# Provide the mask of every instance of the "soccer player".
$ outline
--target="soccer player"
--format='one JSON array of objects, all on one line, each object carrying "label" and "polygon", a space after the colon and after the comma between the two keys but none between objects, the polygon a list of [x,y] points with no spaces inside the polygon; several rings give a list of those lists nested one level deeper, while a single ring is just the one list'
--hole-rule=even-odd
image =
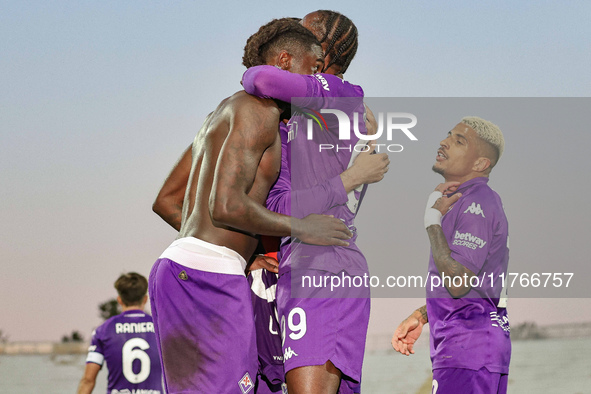
[{"label": "soccer player", "polygon": [[[321,279],[342,274],[349,278],[368,274],[367,262],[355,243],[356,235],[354,220],[365,190],[345,187],[341,174],[353,163],[358,152],[371,150],[354,135],[346,140],[338,140],[339,127],[336,116],[325,116],[325,129],[313,128],[313,140],[308,140],[306,126],[308,122],[302,115],[296,115],[282,131],[284,149],[281,173],[267,200],[268,208],[299,218],[313,212],[330,214],[343,220],[355,233],[347,247],[307,245],[294,238],[283,238],[277,287],[277,308],[282,331],[283,357],[287,385],[289,393],[358,393],[359,389],[370,303],[368,290],[355,298],[346,298],[349,294],[342,292],[330,299],[328,293],[291,295],[292,285],[301,288],[305,274]],[[357,50],[357,29],[350,19],[339,13],[321,10],[307,15],[301,22],[319,38],[325,52],[325,73],[312,76],[290,74],[272,67],[261,66],[248,69],[243,76],[243,84],[247,93],[289,101],[295,97],[310,98],[297,101],[300,107],[337,109],[349,115],[350,129],[357,128],[365,135],[363,90],[337,77],[345,72]],[[321,188],[313,198],[307,194],[308,188]],[[381,179],[387,169],[387,155],[381,155],[386,166],[377,181]],[[332,150],[322,151],[321,146],[332,146]]]},{"label": "soccer player", "polygon": [[[252,392],[257,371],[257,357],[250,289],[244,274],[246,263],[254,251],[258,241],[254,234],[281,236],[294,233],[306,242],[345,245],[352,234],[339,219],[314,214],[302,219],[295,219],[266,210],[263,205],[270,188],[275,181],[280,168],[281,142],[277,129],[282,109],[272,100],[256,98],[241,91],[222,101],[215,111],[210,114],[196,136],[191,149],[191,165],[182,208],[179,236],[154,264],[149,279],[151,303],[162,363],[167,394],[194,392],[220,393]],[[256,54],[258,64],[268,64],[297,73],[312,73],[323,64],[322,51],[315,36],[296,22],[282,18],[265,25],[246,42],[245,53]]]},{"label": "soccer player", "polygon": [[433,393],[506,393],[511,349],[509,327],[506,309],[506,292],[499,278],[507,272],[509,255],[508,244],[508,225],[500,197],[488,185],[489,175],[503,153],[505,139],[497,126],[478,117],[465,117],[448,134],[440,144],[433,170],[444,177],[445,183],[439,185],[429,198],[424,221],[431,247],[426,305],[418,309],[399,325],[392,338],[393,348],[406,356],[414,352],[413,347],[420,335],[424,324],[430,323],[430,342],[433,373]]},{"label": "soccer player", "polygon": [[118,294],[117,300],[122,308],[122,313],[107,320],[93,332],[91,343],[86,361],[86,368],[78,388],[78,394],[87,394],[93,391],[98,373],[106,361],[108,369],[108,381],[107,392],[144,392],[154,394],[162,394],[162,379],[160,359],[158,353],[152,318],[143,311],[148,298],[147,293],[148,283],[145,277],[137,273],[131,272],[119,277],[114,285]]}]

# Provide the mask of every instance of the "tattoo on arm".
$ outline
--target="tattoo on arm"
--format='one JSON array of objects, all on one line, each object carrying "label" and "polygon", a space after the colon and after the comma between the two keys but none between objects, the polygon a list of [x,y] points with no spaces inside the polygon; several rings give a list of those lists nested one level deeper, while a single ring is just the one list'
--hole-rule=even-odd
[{"label": "tattoo on arm", "polygon": [[421,314],[421,316],[424,321],[424,322],[428,322],[428,317],[427,312],[426,305],[425,305],[416,310]]},{"label": "tattoo on arm", "polygon": [[[441,226],[435,225],[427,227],[427,232],[429,237],[434,261],[437,268],[440,273],[452,278],[458,277],[470,279],[475,274],[451,257],[451,252]],[[446,287],[454,297],[463,295],[471,289],[467,281],[462,280],[462,286],[456,287],[446,281],[444,284]]]}]

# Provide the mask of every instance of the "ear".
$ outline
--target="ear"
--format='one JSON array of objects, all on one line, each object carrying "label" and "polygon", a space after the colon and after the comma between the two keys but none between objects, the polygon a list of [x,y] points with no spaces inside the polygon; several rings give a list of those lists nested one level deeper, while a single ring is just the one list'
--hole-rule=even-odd
[{"label": "ear", "polygon": [[473,170],[477,172],[483,172],[487,170],[490,167],[491,163],[490,159],[489,159],[485,157],[479,157],[475,162],[473,166]]},{"label": "ear", "polygon": [[145,295],[143,299],[141,305],[141,307],[143,310],[148,300],[148,295]]},{"label": "ear", "polygon": [[281,69],[284,70],[290,70],[292,66],[292,62],[293,58],[291,54],[290,54],[285,50],[281,50],[277,56],[276,61],[276,66]]},{"label": "ear", "polygon": [[120,296],[118,296],[117,299],[118,304],[122,307],[124,307],[125,306]]}]

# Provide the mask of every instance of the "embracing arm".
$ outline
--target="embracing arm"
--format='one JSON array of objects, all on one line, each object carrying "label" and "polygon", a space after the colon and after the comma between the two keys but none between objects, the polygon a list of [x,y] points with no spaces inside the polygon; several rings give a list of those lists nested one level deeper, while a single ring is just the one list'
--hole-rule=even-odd
[{"label": "embracing arm", "polygon": [[192,145],[190,145],[183,153],[171,171],[160,190],[152,207],[153,211],[176,230],[179,232],[182,218],[182,207],[185,193],[191,170],[192,156]]},{"label": "embracing arm", "polygon": [[247,93],[260,97],[277,99],[289,103],[293,97],[306,97],[309,93],[309,82],[306,76],[279,69],[273,66],[263,65],[249,68],[243,75],[242,83],[244,88]]},{"label": "embracing arm", "polygon": [[272,144],[277,143],[277,117],[267,108],[254,108],[248,105],[241,105],[234,116],[230,131],[220,152],[209,201],[210,216],[214,223],[233,227],[249,233],[276,236],[295,236],[306,242],[319,244],[348,245],[344,240],[350,238],[351,233],[339,219],[316,216],[300,220],[272,212],[268,210],[249,196],[262,155]]},{"label": "embracing arm", "polygon": [[[292,190],[291,185],[290,165],[287,161],[286,145],[282,144],[282,164],[281,173],[277,181],[269,193],[267,201],[267,208],[276,212],[291,212],[292,200],[297,204],[304,216],[310,213],[323,212],[337,204],[345,204],[348,199],[347,194],[364,184],[369,184],[381,181],[387,171],[390,162],[387,153],[374,154],[374,144],[370,143],[367,151],[361,152],[354,161],[352,166],[339,175],[332,178],[321,184],[308,189]],[[369,132],[369,126],[372,122],[369,117],[367,123]],[[306,205],[297,203],[300,201],[306,201]],[[375,121],[372,114],[371,118]]]}]

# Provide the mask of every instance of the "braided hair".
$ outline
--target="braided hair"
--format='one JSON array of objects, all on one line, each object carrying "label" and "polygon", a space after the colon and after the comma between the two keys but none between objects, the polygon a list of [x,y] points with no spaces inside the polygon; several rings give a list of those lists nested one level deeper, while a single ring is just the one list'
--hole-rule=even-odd
[{"label": "braided hair", "polygon": [[328,10],[321,10],[314,12],[315,16],[310,25],[312,30],[318,38],[321,44],[328,43],[324,55],[330,59],[329,63],[325,67],[325,71],[334,64],[341,67],[340,73],[344,73],[347,69],[355,55],[358,47],[358,32],[356,27],[352,21],[347,17],[337,12]]},{"label": "braided hair", "polygon": [[298,23],[300,19],[296,18],[283,18],[281,19],[275,19],[261,27],[258,32],[249,37],[244,48],[244,52],[242,64],[248,68],[255,66],[267,64],[272,57],[282,50],[286,50],[291,54],[297,56],[310,49],[312,45],[320,45],[315,35]]}]

